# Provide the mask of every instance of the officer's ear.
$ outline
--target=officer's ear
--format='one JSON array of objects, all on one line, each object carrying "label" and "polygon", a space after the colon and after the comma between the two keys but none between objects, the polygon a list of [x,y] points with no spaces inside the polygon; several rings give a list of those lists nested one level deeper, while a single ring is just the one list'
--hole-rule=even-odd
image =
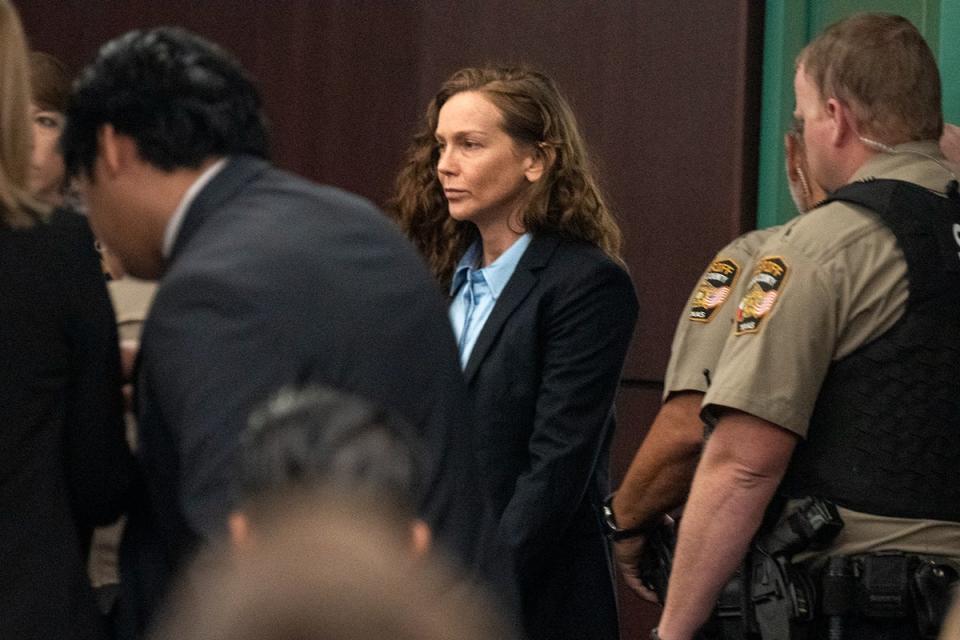
[{"label": "officer's ear", "polygon": [[831,144],[836,147],[841,147],[853,140],[859,139],[858,129],[856,125],[856,119],[850,107],[844,102],[837,98],[829,98],[826,102],[825,111],[832,124],[832,129]]}]

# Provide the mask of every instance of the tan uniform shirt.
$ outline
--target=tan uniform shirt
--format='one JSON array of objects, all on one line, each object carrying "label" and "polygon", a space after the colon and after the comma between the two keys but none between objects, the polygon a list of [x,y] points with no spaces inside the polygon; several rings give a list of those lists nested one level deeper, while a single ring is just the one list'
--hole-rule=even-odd
[{"label": "tan uniform shirt", "polygon": [[[887,331],[903,315],[908,295],[907,265],[892,232],[875,216],[858,206],[835,202],[809,212],[782,227],[760,250],[719,362],[714,382],[704,398],[704,409],[717,405],[738,409],[805,436],[820,386],[832,361],[838,360]],[[895,549],[960,557],[960,524],[884,517],[840,510],[846,526],[828,553],[849,553],[882,549]],[[935,142],[900,144],[893,153],[878,154],[858,170],[851,181],[874,177],[907,180],[942,193],[951,177]]]},{"label": "tan uniform shirt", "polygon": [[683,391],[706,392],[708,384],[706,371],[713,375],[727,336],[730,332],[735,310],[749,277],[743,273],[752,266],[758,250],[780,227],[751,231],[735,239],[717,253],[691,293],[684,311],[677,324],[664,383],[663,401],[672,393]]}]

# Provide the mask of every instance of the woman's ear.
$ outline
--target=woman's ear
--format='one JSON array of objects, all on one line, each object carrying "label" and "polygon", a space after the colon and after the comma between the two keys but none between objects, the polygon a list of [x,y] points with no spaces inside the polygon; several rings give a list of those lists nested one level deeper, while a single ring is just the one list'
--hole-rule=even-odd
[{"label": "woman's ear", "polygon": [[526,179],[531,183],[535,182],[545,175],[556,159],[556,152],[553,147],[544,143],[539,143],[532,147],[528,157],[525,172]]}]

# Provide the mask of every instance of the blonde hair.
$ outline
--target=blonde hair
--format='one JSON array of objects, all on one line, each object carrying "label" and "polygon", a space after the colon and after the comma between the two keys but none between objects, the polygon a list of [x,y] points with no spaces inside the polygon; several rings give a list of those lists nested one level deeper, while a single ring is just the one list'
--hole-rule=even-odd
[{"label": "blonde hair", "polygon": [[438,151],[435,135],[440,110],[446,101],[460,92],[477,91],[490,100],[501,114],[503,130],[517,143],[539,147],[551,160],[545,180],[539,181],[521,218],[524,229],[533,233],[552,232],[566,239],[585,241],[598,247],[618,263],[623,264],[620,254],[622,234],[601,193],[573,112],[553,81],[543,74],[523,67],[483,67],[461,69],[452,75],[429,104],[423,129],[415,137],[396,182],[396,191],[387,208],[406,234],[426,258],[436,278],[445,286],[449,281],[456,263],[478,233],[472,223],[451,219],[437,174]]},{"label": "blonde hair", "polygon": [[851,109],[863,134],[868,135],[887,144],[897,144],[912,140],[936,140],[941,136],[943,128],[940,75],[934,56],[920,32],[907,19],[897,15],[877,13],[862,13],[854,15],[831,26],[802,50],[796,61],[797,68],[801,66],[819,92],[822,101],[833,97],[845,102]]},{"label": "blonde hair", "polygon": [[29,195],[28,177],[29,163],[32,145],[32,129],[29,118],[29,106],[31,95],[29,75],[28,52],[20,20],[16,10],[8,0],[0,0],[0,221],[14,227],[28,226],[48,209]]}]

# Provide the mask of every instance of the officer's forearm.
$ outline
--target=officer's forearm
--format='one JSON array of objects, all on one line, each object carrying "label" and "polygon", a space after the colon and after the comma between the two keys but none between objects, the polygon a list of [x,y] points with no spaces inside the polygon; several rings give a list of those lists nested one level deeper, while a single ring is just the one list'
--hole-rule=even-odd
[{"label": "officer's forearm", "polygon": [[747,414],[733,413],[722,418],[708,444],[694,483],[681,526],[677,552],[660,629],[665,640],[690,638],[709,616],[720,591],[741,561],[786,468],[796,442],[796,436],[777,427]]},{"label": "officer's forearm", "polygon": [[674,395],[662,406],[640,448],[637,452],[613,501],[613,509],[620,528],[631,528],[649,521],[662,513],[680,506],[686,498],[702,447],[703,429],[699,414],[703,393],[689,391]]}]

